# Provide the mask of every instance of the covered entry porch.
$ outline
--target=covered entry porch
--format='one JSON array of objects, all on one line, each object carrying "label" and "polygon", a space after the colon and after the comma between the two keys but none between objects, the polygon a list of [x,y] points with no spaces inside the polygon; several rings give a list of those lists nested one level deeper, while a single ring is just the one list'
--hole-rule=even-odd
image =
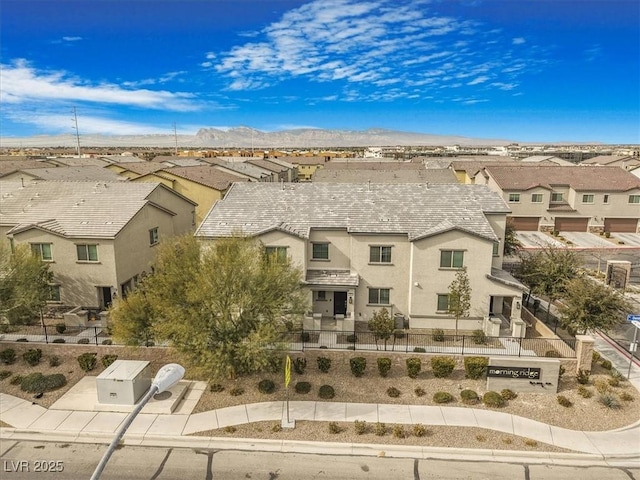
[{"label": "covered entry porch", "polygon": [[309,292],[309,302],[311,306],[311,310],[304,320],[304,328],[312,330],[326,330],[349,331],[354,329],[354,312],[355,294],[359,281],[359,276],[347,270],[308,270],[305,281]]},{"label": "covered entry porch", "polygon": [[495,337],[508,335],[519,338],[523,338],[526,333],[526,324],[522,319],[521,315],[522,307],[522,296],[527,287],[521,283],[510,274],[503,270],[492,268],[492,272],[488,277],[496,286],[489,297],[489,315],[483,320],[483,331],[489,336]]}]

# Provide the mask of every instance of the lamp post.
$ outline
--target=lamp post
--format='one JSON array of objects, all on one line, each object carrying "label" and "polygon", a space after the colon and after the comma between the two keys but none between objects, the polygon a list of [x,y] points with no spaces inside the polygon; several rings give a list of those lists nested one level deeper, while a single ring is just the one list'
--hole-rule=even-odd
[{"label": "lamp post", "polygon": [[117,432],[115,436],[94,472],[90,480],[96,480],[100,478],[101,474],[124,434],[135,418],[152,397],[169,389],[184,377],[185,368],[178,364],[167,364],[160,369],[153,380],[150,388],[132,412],[128,416],[123,424]]}]

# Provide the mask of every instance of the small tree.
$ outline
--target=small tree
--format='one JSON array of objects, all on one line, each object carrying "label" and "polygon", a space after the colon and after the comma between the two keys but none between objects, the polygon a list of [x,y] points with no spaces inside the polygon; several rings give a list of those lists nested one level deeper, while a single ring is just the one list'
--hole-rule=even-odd
[{"label": "small tree", "polygon": [[505,228],[504,249],[504,255],[512,255],[518,252],[522,245],[518,239],[516,233],[515,226],[512,219],[508,218],[506,222]]},{"label": "small tree", "polygon": [[466,266],[456,272],[456,276],[449,286],[448,299],[448,313],[452,314],[455,318],[455,334],[458,335],[458,328],[459,318],[468,317],[471,305],[471,289],[467,273]]},{"label": "small tree", "polygon": [[376,349],[378,349],[378,340],[384,340],[384,349],[386,352],[387,343],[388,339],[392,337],[395,329],[395,323],[389,312],[386,308],[383,308],[374,312],[373,317],[368,323],[368,328],[373,332],[376,343]]}]

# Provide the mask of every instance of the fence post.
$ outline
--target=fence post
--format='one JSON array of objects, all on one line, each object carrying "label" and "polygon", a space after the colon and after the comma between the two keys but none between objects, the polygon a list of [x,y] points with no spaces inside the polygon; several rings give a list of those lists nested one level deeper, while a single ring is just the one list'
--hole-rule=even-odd
[{"label": "fence post", "polygon": [[409,334],[405,332],[405,353],[409,353],[408,352]]},{"label": "fence post", "polygon": [[357,339],[355,327],[355,323],[354,321],[354,327],[353,334],[354,342],[353,341],[354,348],[354,352],[357,348]]},{"label": "fence post", "polygon": [[462,335],[462,346],[461,355],[464,355],[464,351],[465,341],[466,336],[464,335]]},{"label": "fence post", "polygon": [[522,343],[522,337],[520,337],[518,338],[519,348],[518,357],[521,357]]},{"label": "fence post", "polygon": [[96,347],[98,344],[98,327],[94,326],[94,336]]},{"label": "fence post", "polygon": [[43,325],[45,340],[45,344],[47,344],[49,343],[48,340],[47,328],[46,325]]}]

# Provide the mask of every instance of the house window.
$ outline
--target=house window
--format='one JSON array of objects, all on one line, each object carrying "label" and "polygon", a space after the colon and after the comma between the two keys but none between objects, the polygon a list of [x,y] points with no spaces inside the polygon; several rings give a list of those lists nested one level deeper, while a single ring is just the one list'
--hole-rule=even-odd
[{"label": "house window", "polygon": [[437,311],[440,312],[448,312],[449,310],[449,295],[447,294],[438,294],[437,297]]},{"label": "house window", "polygon": [[590,204],[594,203],[594,195],[592,194],[584,194],[582,197],[582,203]]},{"label": "house window", "polygon": [[534,203],[542,203],[543,199],[543,194],[539,193],[535,193],[537,194],[532,194],[531,198],[531,202]]},{"label": "house window", "polygon": [[369,304],[380,305],[390,305],[390,289],[386,288],[369,288]]},{"label": "house window", "polygon": [[312,260],[329,260],[329,243],[312,243]]},{"label": "house window", "polygon": [[41,260],[46,261],[53,261],[52,254],[51,243],[36,243],[31,245],[31,249],[33,254],[37,255]]},{"label": "house window", "polygon": [[640,195],[631,195],[630,194],[628,203],[633,204],[640,204]]},{"label": "house window", "polygon": [[608,204],[609,202],[609,194],[604,194],[603,198],[603,202],[604,204]]},{"label": "house window", "polygon": [[495,256],[499,256],[500,254],[500,250],[499,252],[500,246],[500,242],[494,242],[493,245],[493,250],[492,255]]},{"label": "house window", "polygon": [[551,196],[551,202],[562,202],[563,200],[563,194],[561,193],[552,193]]},{"label": "house window", "polygon": [[462,268],[464,260],[464,251],[460,250],[442,250],[441,253],[440,264],[440,268]]},{"label": "house window", "polygon": [[391,263],[391,246],[370,246],[370,263]]},{"label": "house window", "polygon": [[281,246],[277,246],[273,247],[265,247],[266,254],[269,259],[274,259],[278,262],[282,263],[282,262],[286,261],[287,257],[287,247]]},{"label": "house window", "polygon": [[46,301],[55,302],[60,302],[60,285],[50,285],[49,297]]},{"label": "house window", "polygon": [[509,196],[509,202],[512,203],[519,203],[520,201],[520,194],[518,193],[510,193]]},{"label": "house window", "polygon": [[150,245],[156,245],[159,241],[158,227],[149,230],[149,241]]},{"label": "house window", "polygon": [[77,260],[83,262],[98,262],[97,245],[84,244],[80,244],[76,245],[77,251]]},{"label": "house window", "polygon": [[326,291],[318,291],[317,294],[317,300],[323,301],[326,300]]}]

